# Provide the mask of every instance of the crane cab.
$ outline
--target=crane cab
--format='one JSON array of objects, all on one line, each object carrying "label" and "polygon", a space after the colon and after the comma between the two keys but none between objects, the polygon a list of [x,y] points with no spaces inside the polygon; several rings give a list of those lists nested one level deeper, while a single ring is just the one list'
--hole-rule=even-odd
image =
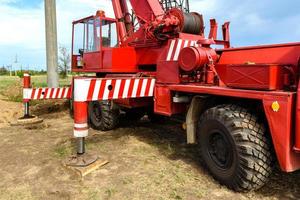
[{"label": "crane cab", "polygon": [[115,73],[116,72],[136,72],[136,56],[134,48],[128,47],[119,48],[119,36],[117,26],[117,21],[115,19],[106,17],[104,13],[98,11],[96,16],[92,16],[78,20],[73,22],[72,51],[72,71],[77,72]]}]

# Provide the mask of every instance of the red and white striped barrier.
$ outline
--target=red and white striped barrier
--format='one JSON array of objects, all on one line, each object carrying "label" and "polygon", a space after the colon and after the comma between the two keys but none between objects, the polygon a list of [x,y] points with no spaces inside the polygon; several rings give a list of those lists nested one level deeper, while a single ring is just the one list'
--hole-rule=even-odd
[{"label": "red and white striped barrier", "polygon": [[63,88],[24,88],[23,91],[23,100],[37,100],[54,99],[70,99],[71,95],[71,89],[67,87]]},{"label": "red and white striped barrier", "polygon": [[88,136],[88,102],[93,101],[124,99],[135,98],[150,97],[154,97],[155,79],[147,77],[137,78],[105,78],[103,79],[99,78],[75,77],[73,82],[74,94],[73,97],[71,88],[31,88],[30,77],[28,74],[24,74],[24,80],[23,97],[25,108],[25,114],[29,112],[29,101],[32,100],[57,99],[69,99],[74,98],[74,102],[73,106],[74,110],[74,136],[78,138],[83,138]]},{"label": "red and white striped barrier", "polygon": [[194,46],[194,47],[198,47],[197,41],[187,40],[177,39],[173,39],[170,43],[166,60],[169,61],[178,61],[178,59],[180,52],[183,48]]},{"label": "red and white striped barrier", "polygon": [[121,99],[136,98],[149,97],[153,97],[154,93],[155,83],[155,78],[107,78],[103,79],[93,78],[79,78],[74,78],[74,129],[74,136],[78,138],[83,138],[88,136],[88,102],[93,101],[108,100]]},{"label": "red and white striped barrier", "polygon": [[113,79],[79,78],[74,78],[74,101],[80,102],[91,101],[103,100],[126,99],[130,98],[151,97],[154,95],[155,79],[151,78],[127,78]]}]

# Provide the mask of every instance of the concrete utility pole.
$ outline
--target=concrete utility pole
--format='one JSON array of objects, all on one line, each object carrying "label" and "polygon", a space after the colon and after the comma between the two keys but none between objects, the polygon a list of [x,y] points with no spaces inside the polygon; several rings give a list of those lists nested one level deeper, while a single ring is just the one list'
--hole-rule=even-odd
[{"label": "concrete utility pole", "polygon": [[46,42],[47,62],[47,79],[48,87],[57,87],[59,86],[58,71],[58,56],[57,39],[57,35],[56,14],[56,0],[44,0],[45,4],[45,12]]}]

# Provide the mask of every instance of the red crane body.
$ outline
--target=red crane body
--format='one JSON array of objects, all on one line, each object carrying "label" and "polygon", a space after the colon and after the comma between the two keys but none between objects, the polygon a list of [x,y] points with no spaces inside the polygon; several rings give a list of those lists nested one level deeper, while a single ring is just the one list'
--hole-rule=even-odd
[{"label": "red crane body", "polygon": [[[209,37],[207,39],[204,34],[204,27],[202,15],[195,13],[185,13],[180,7],[164,7],[164,2],[156,0],[130,0],[133,14],[129,12],[127,0],[112,0],[116,20],[105,16],[104,12],[97,12],[97,15],[73,22],[73,45],[72,72],[90,72],[97,73],[97,77],[151,77],[156,79],[154,98],[138,99],[118,99],[113,101],[120,106],[128,108],[149,107],[153,105],[154,113],[167,116],[187,113],[191,101],[185,101],[183,97],[196,98],[201,97],[214,98],[218,102],[222,101],[225,103],[229,101],[248,106],[251,101],[256,105],[247,109],[259,112],[265,121],[279,163],[282,170],[289,172],[300,169],[300,100],[299,73],[300,43],[294,43],[234,48],[230,47],[229,32],[229,22],[222,26],[223,40],[217,40],[217,32],[218,26],[215,20],[211,20]],[[82,34],[76,35],[77,27],[81,28]],[[214,49],[215,44],[222,48]],[[194,138],[191,143],[196,142]]]}]

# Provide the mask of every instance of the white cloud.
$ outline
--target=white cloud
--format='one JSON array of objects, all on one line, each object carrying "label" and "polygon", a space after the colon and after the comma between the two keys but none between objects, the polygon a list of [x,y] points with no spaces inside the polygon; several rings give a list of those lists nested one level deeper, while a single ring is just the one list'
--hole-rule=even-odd
[{"label": "white cloud", "polygon": [[14,3],[18,1],[19,0],[0,0],[0,4]]},{"label": "white cloud", "polygon": [[[297,0],[279,1],[274,2],[271,0],[258,1],[254,3],[250,0],[239,1],[237,0],[190,0],[191,10],[204,14],[207,29],[209,29],[209,18],[216,18],[220,25],[228,20],[231,21],[231,29],[232,43],[236,46],[255,44],[285,42],[299,40],[300,36],[300,28],[296,25],[300,20],[300,16],[298,13],[292,14],[294,12],[284,12],[295,7],[300,4]],[[2,59],[0,56],[0,64],[9,62],[5,57],[13,58],[17,52],[21,60],[27,64],[34,64],[45,65],[45,41],[44,18],[44,7],[43,3],[30,8],[14,7],[15,3],[22,0],[0,0],[0,25],[1,29],[0,34],[0,52]],[[111,3],[111,0],[57,0],[58,43],[70,48],[71,44],[71,35],[72,21],[84,17],[95,14],[96,10],[105,10],[107,15],[111,17],[114,16]],[[284,5],[286,10],[279,13],[278,12]]]},{"label": "white cloud", "polygon": [[43,45],[44,28],[43,24],[44,22],[41,17],[43,15],[43,11],[36,9],[31,9],[27,10],[11,7],[5,5],[0,7],[0,25],[1,29],[0,34],[0,45],[22,45],[26,46],[31,49],[32,48],[41,48]]},{"label": "white cloud", "polygon": [[[45,48],[44,7],[43,2],[30,8],[26,8],[16,7],[11,4],[21,0],[0,0],[0,25],[1,29],[0,34],[0,53],[5,56],[1,58],[0,62],[10,64],[14,58],[16,54],[18,54],[21,62],[27,65],[27,64],[45,66]],[[110,0],[57,0],[57,17],[58,43],[70,48],[72,35],[72,21],[95,14],[98,9],[105,10],[108,16],[113,17],[111,2]]]},{"label": "white cloud", "polygon": [[71,44],[71,38],[72,30],[71,32],[72,25],[72,21],[89,16],[95,14],[97,10],[103,10],[105,11],[107,16],[114,17],[111,2],[110,0],[98,1],[100,0],[61,0],[57,2],[57,11],[58,39],[59,43],[64,45],[66,46],[70,46]]}]

